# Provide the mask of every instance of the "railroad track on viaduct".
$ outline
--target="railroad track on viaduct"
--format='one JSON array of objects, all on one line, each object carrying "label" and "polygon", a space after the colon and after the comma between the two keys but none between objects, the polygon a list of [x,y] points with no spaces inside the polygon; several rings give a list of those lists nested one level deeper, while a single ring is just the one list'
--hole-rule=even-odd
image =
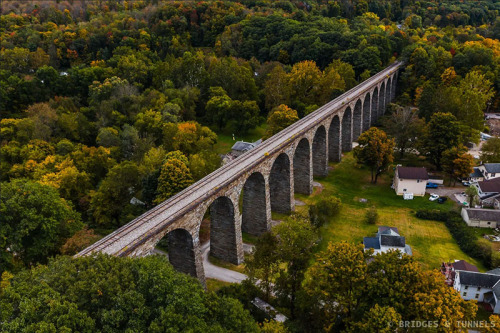
[{"label": "railroad track on viaduct", "polygon": [[210,211],[210,251],[212,256],[236,264],[243,262],[242,231],[258,236],[269,229],[271,224],[271,212],[288,213],[294,210],[294,193],[311,194],[313,176],[326,176],[328,172],[328,161],[339,162],[343,153],[352,149],[352,143],[384,113],[387,105],[395,96],[398,72],[403,63],[395,62],[380,72],[326,104],[237,158],[83,250],[75,256],[85,256],[100,252],[118,256],[144,256],[152,253],[155,246],[163,237],[167,237],[169,246],[169,260],[177,270],[195,276],[205,285],[205,280],[200,248],[199,235],[201,223],[205,214]]}]

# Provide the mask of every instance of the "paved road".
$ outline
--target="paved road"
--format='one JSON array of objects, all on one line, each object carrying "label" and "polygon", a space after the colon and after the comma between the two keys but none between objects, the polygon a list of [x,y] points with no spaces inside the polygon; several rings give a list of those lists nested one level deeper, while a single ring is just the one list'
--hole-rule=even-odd
[{"label": "paved road", "polygon": [[[222,281],[233,283],[240,283],[248,277],[246,275],[238,272],[220,267],[212,264],[208,259],[209,252],[210,242],[206,242],[208,243],[203,244],[201,248],[204,268],[206,278],[211,278],[216,279]],[[244,243],[244,250],[248,250],[252,246]]]}]

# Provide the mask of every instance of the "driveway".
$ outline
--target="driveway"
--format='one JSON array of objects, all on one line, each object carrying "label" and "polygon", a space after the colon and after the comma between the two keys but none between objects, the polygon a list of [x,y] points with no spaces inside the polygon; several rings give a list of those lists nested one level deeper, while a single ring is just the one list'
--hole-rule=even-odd
[{"label": "driveway", "polygon": [[430,194],[434,193],[440,196],[444,196],[449,198],[457,202],[461,203],[467,200],[464,200],[462,194],[461,196],[461,192],[464,192],[467,188],[467,187],[459,185],[456,187],[450,187],[440,186],[437,188],[430,188],[426,189],[426,193]]}]

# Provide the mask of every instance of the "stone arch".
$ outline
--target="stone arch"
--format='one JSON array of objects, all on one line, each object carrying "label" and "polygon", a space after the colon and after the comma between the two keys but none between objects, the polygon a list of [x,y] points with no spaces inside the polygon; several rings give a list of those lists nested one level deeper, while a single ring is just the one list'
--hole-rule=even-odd
[{"label": "stone arch", "polygon": [[365,96],[363,104],[363,131],[365,131],[369,129],[371,124],[370,125],[371,120],[370,118],[370,114],[371,108],[370,110],[371,100],[370,95],[368,92]]},{"label": "stone arch", "polygon": [[385,99],[386,93],[386,87],[385,82],[382,82],[381,87],[380,85],[379,100],[379,106],[378,115],[379,117],[383,115],[385,112],[386,103]]},{"label": "stone arch", "polygon": [[342,137],[341,143],[342,141],[342,150],[343,152],[347,152],[352,150],[352,115],[351,108],[347,107],[344,112],[342,119],[342,127],[341,131]]},{"label": "stone arch", "polygon": [[353,130],[353,141],[356,141],[359,136],[361,135],[362,131],[363,123],[362,116],[362,105],[361,98],[359,98],[356,103],[354,108],[353,119],[353,126],[352,124]]},{"label": "stone arch", "polygon": [[271,210],[275,212],[287,214],[292,211],[291,184],[290,181],[290,159],[286,153],[281,153],[275,160],[272,167],[269,180],[270,192]]},{"label": "stone arch", "polygon": [[237,265],[242,262],[242,257],[239,253],[237,243],[235,212],[234,205],[230,198],[222,196],[214,200],[210,206],[210,254],[215,257],[220,259]]},{"label": "stone arch", "polygon": [[270,225],[267,210],[266,190],[265,177],[259,172],[253,172],[247,179],[243,187],[242,196],[242,231],[253,235],[258,236],[268,231]]},{"label": "stone arch", "polygon": [[335,115],[332,120],[329,127],[328,136],[329,161],[334,162],[339,162],[341,159],[341,132],[340,119],[338,115]]},{"label": "stone arch", "polygon": [[168,257],[169,261],[176,270],[183,273],[188,274],[194,277],[198,277],[195,252],[192,235],[187,230],[183,229],[176,229],[171,231],[167,234],[168,248]]},{"label": "stone arch", "polygon": [[313,141],[312,157],[313,163],[313,176],[322,177],[327,176],[328,172],[327,148],[326,131],[325,126],[319,126],[316,131]]},{"label": "stone arch", "polygon": [[379,92],[378,87],[375,87],[374,91],[372,92],[371,107],[371,125],[374,125],[376,122],[378,118],[378,105],[379,101],[378,96],[379,98]]},{"label": "stone arch", "polygon": [[294,154],[293,160],[294,188],[294,192],[308,195],[312,193],[312,183],[311,160],[311,151],[309,142],[307,138],[302,138],[297,145]]}]

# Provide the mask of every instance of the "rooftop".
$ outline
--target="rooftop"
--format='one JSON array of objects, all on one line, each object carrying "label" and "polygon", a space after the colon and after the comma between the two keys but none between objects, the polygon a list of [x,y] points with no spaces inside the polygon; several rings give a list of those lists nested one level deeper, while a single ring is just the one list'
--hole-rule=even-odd
[{"label": "rooftop", "polygon": [[464,260],[458,260],[451,264],[455,270],[468,271],[475,272],[479,272],[478,268]]},{"label": "rooftop", "polygon": [[398,166],[397,169],[398,177],[401,179],[414,179],[427,180],[428,178],[428,174],[426,168],[422,167],[406,167]]},{"label": "rooftop", "polygon": [[484,166],[487,172],[490,173],[500,173],[500,163],[485,163]]},{"label": "rooftop", "polygon": [[258,140],[258,141],[251,143],[242,141],[238,141],[232,146],[232,150],[243,151],[247,151],[255,147],[261,143],[262,141],[263,140]]},{"label": "rooftop", "polygon": [[500,178],[496,178],[492,179],[483,181],[480,181],[477,183],[480,188],[482,192],[500,192]]},{"label": "rooftop", "polygon": [[391,247],[405,247],[405,237],[400,236],[388,235],[381,235],[380,237],[380,241],[381,245]]},{"label": "rooftop", "polygon": [[500,210],[492,209],[473,208],[465,209],[465,210],[469,218],[470,219],[474,220],[487,221],[496,222],[500,222]]},{"label": "rooftop", "polygon": [[470,178],[479,178],[483,177],[483,175],[479,169],[478,167],[475,167],[473,168],[474,172],[470,174],[469,175]]},{"label": "rooftop", "polygon": [[378,233],[381,234],[391,234],[399,236],[399,232],[397,228],[396,227],[380,226],[378,228]]},{"label": "rooftop", "polygon": [[364,237],[363,239],[364,247],[367,248],[380,249],[380,245],[379,238],[377,237]]},{"label": "rooftop", "polygon": [[461,284],[481,287],[488,288],[492,288],[500,280],[500,276],[492,274],[475,272],[461,271],[457,271],[457,274],[459,274],[460,282]]}]

